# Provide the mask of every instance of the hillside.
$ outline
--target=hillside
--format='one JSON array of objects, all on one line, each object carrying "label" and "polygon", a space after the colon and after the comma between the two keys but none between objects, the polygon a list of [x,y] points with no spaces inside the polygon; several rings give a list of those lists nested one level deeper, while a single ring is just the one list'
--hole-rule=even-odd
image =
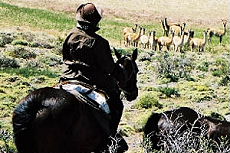
[{"label": "hillside", "polygon": [[[104,9],[106,17],[115,18],[119,20],[128,21],[126,20],[140,23],[144,21],[146,22],[150,21],[159,22],[159,19],[166,17],[175,22],[185,22],[189,24],[201,25],[213,25],[218,26],[217,22],[223,19],[229,19],[229,0],[220,0],[222,1],[214,0],[205,0],[201,1],[197,0],[190,1],[186,0],[175,0],[171,1],[163,0],[146,0],[142,1],[136,0],[129,0],[125,1],[117,0],[109,0],[103,1],[99,0],[95,0],[91,2],[93,2]],[[16,4],[20,6],[24,6],[28,7],[39,8],[57,11],[64,12],[74,13],[76,8],[81,2],[90,2],[86,0],[67,0],[69,1],[61,0],[7,0],[2,0],[12,4]]]},{"label": "hillside", "polygon": [[[160,112],[181,106],[185,106],[193,108],[202,113],[208,115],[219,114],[226,117],[229,113],[230,89],[229,90],[230,80],[229,72],[230,68],[230,45],[229,22],[230,17],[229,10],[229,0],[218,1],[214,0],[195,1],[177,0],[170,2],[164,0],[158,1],[145,0],[145,1],[130,0],[126,1],[115,0],[101,1],[93,1],[105,9],[105,15],[100,25],[101,29],[98,33],[110,41],[111,46],[115,46],[121,52],[126,53],[130,53],[134,47],[125,47],[123,43],[123,38],[122,31],[124,27],[133,27],[136,22],[147,29],[148,32],[152,30],[157,31],[157,38],[163,35],[160,19],[167,17],[170,22],[187,22],[186,29],[193,29],[195,32],[195,37],[203,38],[203,31],[210,27],[219,29],[223,29],[221,19],[228,19],[227,28],[222,44],[219,44],[219,39],[215,36],[212,43],[207,44],[205,52],[200,52],[197,50],[192,51],[187,46],[182,53],[171,50],[155,51],[148,49],[139,48],[139,53],[137,62],[139,70],[138,79],[139,96],[134,102],[128,102],[124,100],[125,108],[121,122],[119,127],[125,135],[130,148],[128,152],[133,153],[145,152],[141,146],[142,140],[142,128],[152,111]],[[11,122],[12,112],[20,100],[30,92],[36,89],[47,86],[52,86],[57,83],[62,73],[62,63],[61,50],[64,39],[69,32],[75,25],[74,13],[77,5],[83,1],[75,0],[55,0],[2,0],[0,3],[0,107],[0,125],[1,129],[0,144],[0,149],[2,152],[8,148],[11,152],[15,152],[15,147],[13,143]]]}]

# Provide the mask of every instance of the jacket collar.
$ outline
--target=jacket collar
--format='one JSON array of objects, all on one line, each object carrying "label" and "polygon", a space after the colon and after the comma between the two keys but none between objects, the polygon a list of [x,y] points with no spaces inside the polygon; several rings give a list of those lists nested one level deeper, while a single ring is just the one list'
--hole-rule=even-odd
[{"label": "jacket collar", "polygon": [[77,25],[77,29],[78,28],[86,32],[94,33],[100,29],[99,27],[93,25],[86,22],[78,21]]}]

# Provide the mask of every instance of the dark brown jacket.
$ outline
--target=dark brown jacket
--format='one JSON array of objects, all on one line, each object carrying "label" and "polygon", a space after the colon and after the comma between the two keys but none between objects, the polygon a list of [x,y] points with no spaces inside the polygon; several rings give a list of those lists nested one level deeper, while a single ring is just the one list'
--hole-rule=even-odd
[{"label": "dark brown jacket", "polygon": [[[69,35],[66,39],[63,45],[63,50],[62,50],[64,62],[68,65],[68,69],[73,71],[73,73],[71,73],[66,77],[75,77],[75,72],[78,76],[80,74],[90,80],[91,84],[96,85],[97,87],[105,90],[105,89],[114,87],[115,85],[116,84],[110,82],[113,82],[113,77],[109,76],[113,71],[115,65],[114,61],[112,57],[111,50],[108,41],[103,38],[97,34],[93,32],[84,32],[86,31],[79,29],[81,28],[75,28]],[[77,66],[73,64],[67,64],[72,62],[74,63],[78,63],[82,66]]]}]

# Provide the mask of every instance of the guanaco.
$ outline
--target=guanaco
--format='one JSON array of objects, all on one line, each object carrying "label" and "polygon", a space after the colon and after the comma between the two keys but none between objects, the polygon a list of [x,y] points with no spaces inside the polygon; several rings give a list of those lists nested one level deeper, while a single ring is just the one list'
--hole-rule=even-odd
[{"label": "guanaco", "polygon": [[141,35],[142,35],[143,32],[142,27],[139,27],[139,32],[137,33],[138,32],[134,33],[128,33],[126,37],[127,37],[129,43],[131,43],[134,47],[138,47],[138,43]]},{"label": "guanaco", "polygon": [[142,45],[142,49],[143,47],[144,49],[148,47],[149,43],[149,36],[145,35],[145,28],[142,29],[143,31],[140,37],[140,41]]},{"label": "guanaco", "polygon": [[123,30],[123,35],[126,35],[128,33],[135,33],[137,29],[138,25],[136,24],[135,23],[135,28],[129,27],[125,27]]},{"label": "guanaco", "polygon": [[161,20],[161,22],[163,29],[163,34],[164,36],[168,36],[170,32],[172,33],[173,31],[175,35],[181,35],[184,30],[186,23],[183,23],[182,25],[178,23],[168,23],[167,18],[164,18],[164,20]]},{"label": "guanaco", "polygon": [[163,36],[167,36],[168,38],[169,33],[169,29],[170,27],[167,22],[167,18],[164,18],[164,20],[161,20],[161,22],[163,29]]},{"label": "guanaco", "polygon": [[183,23],[183,25],[174,25],[170,26],[170,31],[172,34],[173,32],[175,36],[181,36],[182,32],[183,31],[184,31],[186,24],[187,23]]},{"label": "guanaco", "polygon": [[135,24],[135,28],[127,27],[124,28],[123,31],[124,44],[125,46],[129,46],[130,45],[130,41],[128,37],[129,35],[136,32],[138,26],[139,25]]},{"label": "guanaco", "polygon": [[204,31],[204,34],[203,39],[197,38],[192,38],[190,41],[191,50],[192,52],[194,48],[198,48],[198,51],[205,51],[205,47],[207,42],[207,31]]},{"label": "guanaco", "polygon": [[214,36],[219,37],[219,42],[221,45],[224,34],[225,36],[226,31],[227,27],[226,29],[227,21],[228,20],[222,20],[223,28],[224,29],[220,30],[208,28],[208,37],[209,35],[208,41],[211,42],[212,42],[212,37]]},{"label": "guanaco", "polygon": [[158,40],[156,36],[156,31],[152,31],[151,33],[150,31],[149,38],[149,48],[155,51],[156,51],[157,47],[157,40]]},{"label": "guanaco", "polygon": [[169,37],[163,36],[158,38],[157,42],[159,47],[159,51],[161,51],[162,47],[165,46],[166,46],[167,50],[169,51],[171,45],[173,40],[174,34],[173,32],[171,37]]},{"label": "guanaco", "polygon": [[[189,46],[190,42],[190,41],[194,36],[194,31],[190,29],[188,31],[184,32],[184,36],[183,47],[184,48],[188,46]],[[184,49],[183,48],[183,50],[184,50]]]},{"label": "guanaco", "polygon": [[184,41],[184,30],[182,33],[182,36],[175,36],[173,37],[173,41],[174,51],[177,52],[179,48],[180,53],[181,52]]}]

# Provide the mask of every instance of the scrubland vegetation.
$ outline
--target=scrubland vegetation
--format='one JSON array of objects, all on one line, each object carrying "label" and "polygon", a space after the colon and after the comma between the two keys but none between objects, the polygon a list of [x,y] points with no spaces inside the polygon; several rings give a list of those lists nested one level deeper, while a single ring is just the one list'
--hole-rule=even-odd
[{"label": "scrubland vegetation", "polygon": [[[197,50],[191,51],[189,47],[185,48],[183,52],[176,52],[172,50],[154,51],[151,49],[146,49],[140,48],[137,62],[139,70],[138,78],[139,94],[138,98],[133,102],[126,102],[124,99],[125,108],[121,123],[120,128],[129,144],[131,153],[140,152],[144,152],[142,141],[142,129],[147,119],[152,111],[160,112],[181,106],[185,106],[193,108],[207,115],[219,114],[224,117],[229,115],[230,95],[229,87],[230,83],[230,43],[229,24],[227,24],[227,31],[223,39],[222,44],[219,44],[219,38],[213,36],[212,43],[207,43],[205,52],[200,52]],[[31,8],[3,2],[0,1],[0,101],[0,152],[17,152],[13,143],[11,122],[12,112],[18,102],[30,92],[41,87],[52,86],[57,83],[62,73],[62,61],[61,52],[62,44],[66,36],[75,25],[74,15],[71,13],[54,10]],[[117,20],[117,18],[106,18],[105,16],[100,25],[101,29],[98,33],[109,40],[111,45],[116,47],[121,52],[128,53],[132,50],[132,46],[128,47],[124,46],[122,29],[125,27],[134,27],[135,21],[126,20]],[[163,31],[160,22],[150,21],[144,22],[140,25],[149,31],[155,30],[157,37],[163,36]],[[208,25],[187,25],[195,31],[195,37],[203,38],[203,31],[208,29]],[[221,21],[216,26],[221,30]]]}]

